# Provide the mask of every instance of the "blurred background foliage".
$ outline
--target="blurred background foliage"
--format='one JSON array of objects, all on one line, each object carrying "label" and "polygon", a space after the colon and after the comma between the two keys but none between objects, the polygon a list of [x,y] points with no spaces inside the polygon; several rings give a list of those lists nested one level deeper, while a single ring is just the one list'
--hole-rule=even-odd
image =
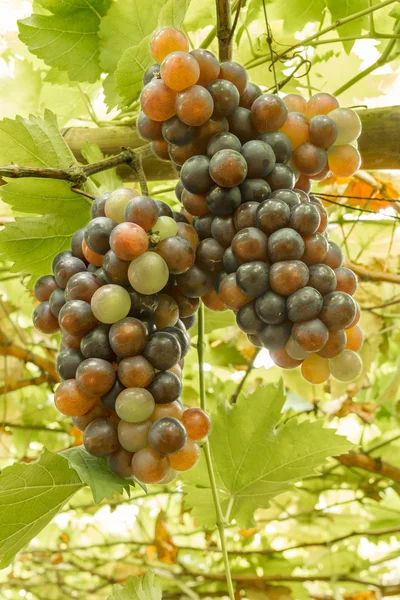
[{"label": "blurred background foliage", "polygon": [[[245,336],[237,330],[230,315],[206,313],[206,384],[210,411],[240,390],[249,398],[262,385],[283,379],[287,396],[281,421],[321,417],[349,438],[366,461],[364,469],[332,459],[310,477],[274,498],[268,508],[257,509],[253,526],[243,529],[234,522],[227,525],[226,533],[237,599],[262,600],[371,600],[389,597],[400,598],[400,358],[400,237],[399,218],[400,175],[396,171],[361,172],[349,180],[334,178],[313,185],[330,214],[330,234],[362,275],[356,297],[363,309],[361,324],[365,332],[363,375],[350,385],[333,381],[315,387],[303,380],[297,371],[283,372],[272,364],[265,350],[255,355]],[[0,598],[39,600],[100,599],[110,597],[112,584],[153,569],[162,583],[164,599],[226,597],[223,562],[216,529],[206,529],[185,503],[180,479],[167,486],[151,486],[147,497],[139,487],[133,488],[131,498],[118,494],[96,506],[89,488],[82,488],[43,531],[0,574]],[[129,0],[93,2],[100,7],[95,34],[85,35],[91,3],[74,3],[83,12],[78,20],[69,14],[67,3],[50,0],[0,0],[0,116],[12,119],[17,115],[42,115],[46,107],[56,113],[61,128],[127,124],[134,128],[140,84],[130,69],[128,50],[143,51],[137,34],[138,20],[149,21],[150,34],[152,11],[160,9],[160,1],[149,6]],[[274,84],[274,71],[284,93],[327,91],[338,94],[342,106],[379,107],[400,103],[400,3],[371,0],[273,0],[266,3],[275,61],[272,69],[262,0],[235,1],[232,9],[240,9],[234,40],[234,59],[248,68],[250,79],[268,91]],[[58,336],[44,337],[33,329],[31,318],[34,302],[23,275],[10,269],[11,263],[4,259],[0,266],[0,466],[36,460],[45,446],[53,453],[82,444],[81,433],[56,411],[52,399]],[[216,52],[214,1],[190,2],[183,26],[194,47],[205,46]],[[183,400],[190,407],[198,404],[198,363],[194,347],[185,361]],[[176,206],[173,181],[152,181],[149,194]],[[72,31],[79,20],[84,47],[79,49],[81,57],[88,55],[87,70],[76,69]],[[318,32],[341,19],[379,4],[385,6],[318,37]],[[1,202],[0,221],[3,226],[26,213]],[[47,22],[51,33],[63,26],[44,52],[39,41]],[[121,95],[124,78],[128,77],[129,100]],[[25,19],[18,36],[17,19]],[[300,43],[316,35],[306,46]]]}]

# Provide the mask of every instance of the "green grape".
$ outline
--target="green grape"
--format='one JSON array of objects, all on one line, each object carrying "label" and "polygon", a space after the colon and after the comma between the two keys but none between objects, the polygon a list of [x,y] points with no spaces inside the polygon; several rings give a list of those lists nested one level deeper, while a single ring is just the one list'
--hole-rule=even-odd
[{"label": "green grape", "polygon": [[[136,292],[147,295],[154,294],[164,288],[168,281],[169,277],[169,270],[166,262],[160,255],[154,252],[146,252],[131,262],[128,271],[128,276],[130,284]],[[169,217],[162,217],[167,219]]]},{"label": "green grape", "polygon": [[293,337],[290,337],[285,347],[286,351],[291,358],[298,360],[303,360],[309,356],[310,352],[305,351],[294,339]]},{"label": "green grape", "polygon": [[117,415],[123,420],[129,423],[138,423],[147,420],[151,415],[155,406],[155,402],[151,393],[147,390],[143,388],[127,388],[121,392],[117,398],[115,408]]},{"label": "green grape", "polygon": [[169,237],[172,237],[176,235],[178,231],[178,227],[176,222],[173,218],[166,216],[160,216],[152,228],[152,231],[158,235],[160,241]]},{"label": "green grape", "polygon": [[329,360],[329,368],[332,376],[338,380],[348,382],[357,378],[360,374],[362,370],[362,361],[359,355],[355,352],[346,348],[337,356]]},{"label": "green grape", "polygon": [[106,200],[105,205],[105,216],[119,223],[125,222],[125,208],[131,198],[139,195],[136,191],[126,188],[119,188],[110,194]]},{"label": "green grape", "polygon": [[148,436],[150,427],[152,423],[148,420],[137,423],[129,423],[123,420],[118,423],[118,430],[117,428],[119,442],[124,449],[130,452],[136,452],[148,445]]},{"label": "green grape", "polygon": [[335,145],[342,145],[352,143],[360,136],[362,127],[361,121],[357,113],[352,109],[341,107],[343,108],[336,108],[327,115],[336,123],[338,130],[338,135],[334,144]]},{"label": "green grape", "polygon": [[93,295],[91,301],[91,309],[96,318],[103,323],[108,324],[112,324],[126,317],[130,311],[131,305],[131,301],[130,296],[126,289],[118,285],[112,284],[101,286]]}]

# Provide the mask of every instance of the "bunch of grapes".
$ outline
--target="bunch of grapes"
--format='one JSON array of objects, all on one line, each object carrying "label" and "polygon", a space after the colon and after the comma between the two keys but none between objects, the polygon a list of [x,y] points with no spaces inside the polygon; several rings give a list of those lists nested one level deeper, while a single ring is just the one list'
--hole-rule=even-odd
[{"label": "bunch of grapes", "polygon": [[360,155],[354,144],[361,132],[360,119],[352,109],[340,108],[337,99],[326,93],[315,94],[308,102],[296,93],[283,97],[266,93],[249,81],[246,70],[237,63],[229,61],[220,63],[212,53],[204,50],[189,51],[187,37],[175,28],[167,27],[156,32],[151,42],[151,52],[158,63],[149,68],[145,75],[138,129],[143,138],[151,141],[154,153],[161,158],[172,161],[180,176],[175,192],[199,237],[195,265],[186,272],[182,291],[189,296],[203,284],[202,301],[212,310],[233,309],[239,326],[254,344],[268,349],[274,362],[282,368],[301,367],[302,375],[311,383],[324,383],[331,373],[338,380],[349,381],[361,374],[362,362],[357,353],[364,341],[358,322],[361,310],[352,297],[356,290],[358,280],[351,270],[343,266],[343,254],[327,235],[328,216],[321,202],[310,194],[311,179],[323,179],[331,172],[340,176],[351,176],[360,167]]},{"label": "bunch of grapes", "polygon": [[60,352],[57,359],[57,371],[62,381],[55,391],[55,405],[61,413],[71,417],[75,426],[83,432],[83,441],[88,452],[97,457],[108,457],[109,469],[126,478],[134,476],[144,483],[170,482],[178,472],[193,468],[199,457],[198,441],[207,437],[211,423],[206,413],[197,408],[184,409],[181,399],[184,358],[190,347],[190,336],[187,331],[194,323],[203,286],[194,284],[192,295],[186,295],[181,281],[194,266],[198,238],[195,230],[180,213],[173,213],[168,205],[124,187],[96,198],[92,206],[92,219],[85,228],[78,230],[73,237],[70,251],[61,252],[53,259],[53,275],[43,276],[36,282],[34,294],[39,303],[34,310],[33,323],[41,333],[51,334],[61,330],[62,338]]}]

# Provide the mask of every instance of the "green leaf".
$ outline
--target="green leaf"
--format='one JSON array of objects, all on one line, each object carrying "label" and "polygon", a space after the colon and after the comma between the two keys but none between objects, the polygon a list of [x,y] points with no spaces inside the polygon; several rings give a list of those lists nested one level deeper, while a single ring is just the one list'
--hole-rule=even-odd
[{"label": "green leaf", "polygon": [[172,25],[178,28],[182,26],[185,16],[191,2],[191,0],[167,0],[167,1],[161,10],[159,15],[158,26],[161,27]]},{"label": "green leaf", "polygon": [[68,72],[70,80],[94,82],[100,78],[101,72],[99,61],[99,46],[98,31],[100,23],[100,16],[89,8],[66,14],[57,14],[48,16],[34,14],[30,17],[18,22],[20,40],[26,44],[31,53],[40,58],[49,66],[58,68]]},{"label": "green leaf", "polygon": [[38,461],[29,464],[17,463],[4,469],[0,476],[0,519],[2,526],[0,530],[0,569],[8,566],[17,552],[43,529],[61,509],[70,498],[84,485],[76,472],[68,466],[68,461],[61,456],[45,450]]},{"label": "green leaf", "polygon": [[[285,425],[277,427],[285,398],[282,381],[277,386],[273,385],[258,388],[254,394],[246,397],[240,396],[236,405],[232,406],[227,403],[219,406],[212,420],[213,426],[209,441],[220,501],[227,523],[234,519],[240,527],[252,525],[254,511],[259,508],[266,507],[274,496],[288,489],[291,484],[314,473],[327,457],[342,454],[352,447],[351,443],[331,429],[325,429],[322,421],[301,421],[292,418]],[[186,504],[193,509],[192,516],[197,517],[202,524],[212,527],[215,523],[215,513],[204,455],[197,466],[183,477],[186,487]]]},{"label": "green leaf", "polygon": [[99,17],[101,17],[105,15],[110,5],[112,0],[39,0],[42,7],[56,14],[63,14],[63,15],[72,13],[77,10],[89,10]]},{"label": "green leaf", "polygon": [[[348,17],[364,9],[368,8],[368,0],[327,0],[327,5],[332,17],[332,21]],[[344,25],[338,27],[337,31],[340,38],[351,36],[357,36],[361,35],[362,29],[367,26],[367,16],[355,19]],[[347,53],[349,53],[355,42],[353,41],[343,41],[343,45]]]},{"label": "green leaf", "polygon": [[153,571],[149,570],[143,577],[129,576],[126,581],[125,587],[118,584],[112,586],[112,593],[106,600],[162,600],[162,591],[160,582],[155,579],[155,575]]},{"label": "green leaf", "polygon": [[[115,167],[91,176],[91,178],[100,189],[100,194],[108,191],[112,191],[118,188],[123,187],[123,183],[120,177],[118,176]],[[85,141],[82,148],[82,154],[88,163],[97,162],[103,160],[105,157],[98,145],[94,143],[90,144],[89,142]]]},{"label": "green leaf", "polygon": [[21,60],[16,57],[14,63],[13,76],[3,76],[0,80],[0,113],[2,117],[8,117],[13,118],[18,114],[29,115],[30,112],[38,112],[39,98],[41,87],[41,80],[40,71],[34,69],[32,64],[27,60]]},{"label": "green leaf", "polygon": [[165,0],[153,0],[146,5],[145,10],[144,9],[142,0],[132,0],[128,2],[124,0],[116,0],[111,6],[106,16],[102,19],[99,32],[100,40],[100,60],[102,68],[109,73],[113,73],[116,69],[119,61],[123,55],[124,51],[133,46],[137,45],[157,27],[159,14],[165,3]]},{"label": "green leaf", "polygon": [[154,60],[151,55],[149,49],[150,35],[138,44],[126,50],[118,63],[118,67],[115,73],[116,90],[122,97],[127,99],[131,102],[137,98],[143,86],[143,75],[147,68],[153,64]]},{"label": "green leaf", "polygon": [[114,73],[109,73],[103,81],[103,85],[104,101],[106,105],[109,112],[115,107],[123,103],[123,98],[119,95],[115,89],[115,77]]},{"label": "green leaf", "polygon": [[110,471],[106,459],[97,458],[87,452],[83,446],[74,447],[62,452],[62,454],[68,461],[71,468],[75,469],[83,482],[90,486],[95,503],[99,503],[106,498],[111,498],[114,492],[122,494],[124,490],[129,494],[130,484],[134,485],[133,479],[129,482]]},{"label": "green leaf", "polygon": [[270,18],[275,19],[283,19],[284,21],[285,33],[293,33],[302,30],[308,22],[319,22],[321,19],[321,15],[325,8],[325,0],[275,0],[271,6],[271,13]]}]

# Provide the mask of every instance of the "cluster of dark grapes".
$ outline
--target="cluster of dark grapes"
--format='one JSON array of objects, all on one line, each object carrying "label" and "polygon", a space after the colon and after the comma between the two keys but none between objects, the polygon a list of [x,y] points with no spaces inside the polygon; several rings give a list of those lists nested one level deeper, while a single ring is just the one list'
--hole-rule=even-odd
[{"label": "cluster of dark grapes", "polygon": [[151,51],[158,63],[149,68],[145,75],[138,129],[143,138],[151,141],[156,156],[172,161],[180,176],[175,192],[199,237],[195,264],[186,272],[182,290],[189,297],[202,291],[202,301],[212,310],[234,310],[238,324],[254,345],[268,349],[274,362],[282,368],[301,367],[302,375],[311,383],[324,383],[331,373],[338,380],[349,381],[361,374],[362,362],[356,351],[362,346],[363,335],[358,323],[361,311],[352,296],[356,290],[357,280],[353,272],[344,266],[341,249],[329,239],[327,232],[328,218],[323,204],[310,193],[311,179],[324,179],[330,172],[343,176],[351,175],[360,167],[360,156],[354,144],[361,131],[360,119],[354,111],[341,107],[331,94],[317,94],[307,101],[295,94],[284,97],[266,93],[249,81],[246,70],[236,62],[219,62],[213,54],[204,50],[189,51],[188,41],[183,33],[169,26],[156,32],[151,42]]},{"label": "cluster of dark grapes", "polygon": [[168,205],[124,187],[96,198],[92,206],[92,220],[72,237],[71,251],[60,252],[53,260],[53,275],[41,277],[35,284],[34,294],[39,303],[34,310],[33,323],[41,333],[51,334],[61,330],[62,338],[60,352],[57,359],[57,371],[62,381],[55,391],[55,405],[61,413],[71,417],[75,426],[83,432],[83,441],[88,452],[97,457],[108,457],[110,469],[119,475],[128,478],[133,476],[145,483],[170,482],[179,471],[191,469],[200,457],[197,442],[209,434],[210,421],[206,413],[197,408],[184,408],[181,400],[183,363],[191,342],[188,330],[194,323],[201,293],[186,296],[184,290],[185,274],[193,268],[198,237],[195,230],[180,213],[173,213]]}]

